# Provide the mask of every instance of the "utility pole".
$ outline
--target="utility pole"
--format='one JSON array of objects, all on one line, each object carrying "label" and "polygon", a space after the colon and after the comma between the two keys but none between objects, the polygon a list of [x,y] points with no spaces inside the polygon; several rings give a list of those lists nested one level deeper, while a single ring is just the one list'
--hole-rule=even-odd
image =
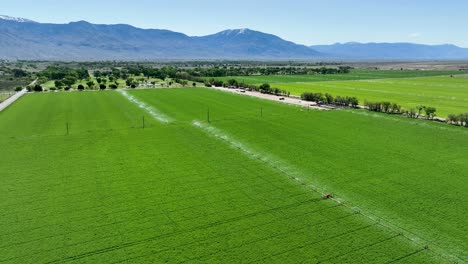
[{"label": "utility pole", "polygon": [[207,120],[209,124],[210,122],[210,110],[208,107],[207,112]]},{"label": "utility pole", "polygon": [[145,116],[143,116],[142,119],[142,127],[144,130],[145,126]]}]

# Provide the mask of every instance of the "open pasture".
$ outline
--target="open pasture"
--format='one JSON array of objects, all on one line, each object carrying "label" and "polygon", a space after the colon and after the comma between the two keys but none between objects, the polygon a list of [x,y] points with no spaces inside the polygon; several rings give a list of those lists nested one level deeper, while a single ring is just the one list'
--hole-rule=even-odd
[{"label": "open pasture", "polygon": [[314,92],[329,93],[333,95],[348,96],[355,96],[360,100],[360,104],[364,104],[365,100],[374,102],[385,101],[396,102],[406,109],[415,108],[419,105],[436,107],[438,116],[445,117],[449,114],[456,114],[468,112],[468,78],[462,77],[457,77],[451,78],[447,76],[439,77],[415,78],[371,80],[330,82],[304,83],[290,83],[276,84],[275,87],[287,90],[294,94],[299,95],[305,92]]},{"label": "open pasture", "polygon": [[360,80],[377,79],[400,78],[425,77],[438,76],[447,76],[459,74],[464,72],[456,71],[426,70],[417,71],[419,70],[376,70],[354,69],[350,73],[344,74],[330,74],[324,75],[320,74],[304,75],[267,75],[245,76],[221,77],[215,78],[224,81],[231,79],[235,79],[250,84],[260,85],[264,83],[276,84],[279,83],[303,83],[312,82],[335,81]]},{"label": "open pasture", "polygon": [[[358,111],[318,112],[206,89],[129,90],[127,95],[114,91],[96,92],[28,94],[0,114],[0,131],[2,184],[0,188],[0,263],[94,262],[98,263],[133,262],[252,262],[277,263],[294,262],[441,263],[466,258],[467,252],[464,210],[458,210],[468,203],[463,178],[467,171],[463,158],[466,130],[406,119],[391,120],[383,115],[367,116]],[[345,204],[322,199],[322,192],[333,192]],[[434,150],[422,152],[422,142],[434,142]],[[170,119],[166,124],[155,118],[159,114]],[[379,218],[367,218],[367,212]],[[446,181],[437,183],[442,174]],[[65,123],[71,124],[67,134]],[[143,129],[142,116],[147,119]],[[452,219],[444,223],[443,217]]]}]

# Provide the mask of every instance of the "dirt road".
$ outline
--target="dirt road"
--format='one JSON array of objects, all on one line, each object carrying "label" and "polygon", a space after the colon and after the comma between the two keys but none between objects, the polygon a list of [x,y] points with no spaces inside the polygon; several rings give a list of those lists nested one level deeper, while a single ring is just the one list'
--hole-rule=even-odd
[{"label": "dirt road", "polygon": [[[299,98],[295,97],[289,97],[279,96],[268,94],[264,94],[259,92],[253,91],[246,91],[239,89],[232,89],[221,87],[212,87],[212,89],[238,94],[255,97],[264,99],[283,103],[305,107],[312,108],[310,109],[326,110],[330,110],[334,109],[330,107],[320,106],[312,102],[310,102],[304,101]],[[280,98],[282,98],[285,100],[280,100]]]}]

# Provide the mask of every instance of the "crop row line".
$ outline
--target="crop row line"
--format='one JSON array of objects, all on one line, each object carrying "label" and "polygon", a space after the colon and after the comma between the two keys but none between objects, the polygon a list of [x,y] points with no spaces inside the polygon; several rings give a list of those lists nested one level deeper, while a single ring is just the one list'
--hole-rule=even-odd
[{"label": "crop row line", "polygon": [[[211,196],[218,194],[225,194],[234,191],[238,191],[238,188],[235,187],[228,190],[223,190],[216,192],[212,192],[208,194],[204,195],[196,195],[191,197],[180,199],[165,202],[156,204],[150,203],[151,204],[148,208],[157,208],[163,205],[166,205],[183,201],[193,201],[193,199],[202,197]],[[49,224],[47,225],[32,229],[17,231],[19,232],[13,232],[6,234],[1,235],[9,235],[17,233],[30,232],[30,231],[48,227],[56,225],[54,224]],[[91,209],[101,208],[105,208],[107,205],[100,204],[99,206],[95,206],[78,210],[73,210],[73,212],[83,212],[87,211]],[[131,210],[121,210],[108,215],[109,216],[116,213],[125,212],[130,212],[136,210],[136,208],[132,208]],[[159,196],[159,194],[153,196],[144,198],[134,199],[140,201],[143,199],[148,199]],[[190,207],[184,208],[170,212],[176,212],[184,210],[191,208],[195,208],[192,206]],[[76,221],[80,221],[84,219],[93,218],[93,215],[88,217],[80,218]],[[203,207],[208,204],[204,203],[195,207]],[[259,184],[254,186],[260,187],[268,184]],[[291,198],[298,195],[292,195],[283,198]],[[60,214],[67,215],[68,211]],[[57,216],[57,214],[51,214],[51,216]],[[219,202],[215,202],[212,204],[224,202],[220,201]],[[274,190],[268,193],[272,193],[277,190]],[[124,201],[120,204],[126,204]],[[66,220],[71,222],[71,219]],[[253,187],[250,184],[249,187]]]},{"label": "crop row line", "polygon": [[[81,197],[85,197],[84,193],[85,194],[95,193],[95,191],[87,191],[74,194],[66,194],[61,197],[55,197],[55,199],[66,198],[70,197],[70,195]],[[218,187],[224,185],[231,185],[234,183],[244,183],[245,181],[241,179],[238,179],[227,182],[223,182],[215,186]],[[139,185],[147,186],[151,186],[151,183],[159,183],[158,179],[155,179],[142,183],[130,185],[131,186],[141,186]],[[188,187],[191,184],[201,182],[206,182],[213,178],[216,179],[216,176],[209,176],[211,177],[204,178],[200,180],[189,182]],[[211,183],[201,186],[195,188],[191,185],[190,190],[194,190],[205,189],[214,185]],[[116,196],[119,197],[128,193],[133,193],[125,187],[126,192],[119,192],[112,196],[107,196],[110,197]],[[138,200],[156,197],[158,195],[153,195],[151,196],[135,198],[134,201]],[[142,192],[151,191],[155,190],[154,187],[149,187],[147,188],[140,191]],[[179,191],[181,192],[171,193],[178,197],[187,192],[183,191]],[[16,207],[20,206],[24,203],[18,203],[14,204],[10,204],[7,206]],[[62,205],[68,208],[74,203],[67,202]],[[3,217],[16,214],[22,211],[16,211],[15,213],[10,214],[6,214],[0,215]],[[44,210],[50,207],[42,207],[40,208],[36,208],[32,210]],[[47,198],[41,199],[37,199],[37,198],[32,201],[44,201],[49,199]],[[83,198],[83,199],[75,202],[77,204],[88,199]],[[271,182],[267,182],[265,185],[271,186]],[[31,210],[31,208],[23,211],[31,212]],[[248,184],[244,184],[248,186],[253,186]],[[182,199],[177,199],[174,201],[178,201]],[[129,201],[127,198],[125,201]],[[80,187],[84,190],[85,188]],[[77,187],[73,189],[78,189]],[[4,205],[0,207],[5,207]],[[182,179],[183,177],[179,177]]]},{"label": "crop row line", "polygon": [[[221,225],[225,224],[262,215],[269,214],[269,213],[294,207],[295,207],[304,203],[295,203],[279,207],[271,208],[266,210],[254,212],[247,214],[239,216],[221,220],[215,221],[217,222],[210,223],[180,231],[175,232],[168,234],[160,235],[144,239],[113,246],[73,256],[62,259],[61,260],[53,261],[50,263],[64,262],[71,261],[88,257],[94,255],[116,250],[125,248],[145,243],[162,238],[186,233],[198,230],[202,230]],[[317,202],[316,198],[305,202]],[[320,197],[318,200],[322,200]]]},{"label": "crop row line", "polygon": [[319,240],[317,240],[294,247],[265,257],[255,260],[249,262],[249,263],[253,263],[261,261],[275,257],[295,250],[304,248],[316,244],[338,238],[345,235],[352,233],[361,231],[370,228],[376,224],[374,223],[372,224],[361,227],[348,231],[335,235],[327,237],[327,238]]},{"label": "crop row line", "polygon": [[385,264],[389,264],[399,262],[399,261],[412,256],[420,253],[428,249],[428,247],[423,247],[425,248],[421,248],[410,253],[402,256],[390,261],[385,263]]},{"label": "crop row line", "polygon": [[[301,228],[297,229],[297,227],[292,231],[299,231],[307,228],[308,227],[313,227],[347,218],[356,214],[347,214],[347,215],[331,219],[316,222],[312,224],[303,224]],[[229,249],[233,249],[265,240],[275,237],[291,233],[290,229],[289,231],[282,232],[272,235],[267,236],[250,241],[241,245],[229,248]],[[253,230],[259,227],[263,228],[271,224],[277,224],[277,220],[274,220],[263,224],[256,225],[230,232],[226,234],[222,235],[223,236],[234,234],[238,234],[242,231]],[[289,215],[285,220],[293,219],[297,219],[298,216],[306,216],[315,213],[319,212],[323,212],[330,209],[335,209],[341,205],[332,206],[296,215]],[[194,242],[184,244],[170,248],[172,249],[185,247],[189,245],[198,244],[220,238],[217,236],[213,237],[209,237],[206,239],[198,240]],[[115,262],[116,263],[127,262],[127,261],[158,254],[170,249],[162,251],[158,250],[144,255],[138,256]],[[212,255],[217,253],[216,251],[215,253],[209,254],[204,255],[192,258],[186,261],[191,261],[200,259],[204,257]]]},{"label": "crop row line", "polygon": [[318,261],[318,263],[326,262],[345,256],[349,254],[353,254],[365,249],[372,247],[376,245],[381,244],[396,238],[401,236],[401,234],[397,234],[383,239],[376,242],[370,243],[360,247],[356,248],[354,248],[344,253],[325,259]]},{"label": "crop row line", "polygon": [[331,219],[327,219],[313,224],[312,225],[308,224],[305,224],[300,227],[295,227],[294,229],[281,232],[271,235],[266,236],[252,240],[246,243],[242,243],[241,245],[225,248],[221,251],[219,251],[195,257],[196,258],[191,258],[185,261],[180,262],[180,263],[191,262],[195,260],[199,260],[206,257],[217,254],[221,252],[225,252],[229,251],[233,249],[240,248],[245,246],[250,245],[263,241],[282,236],[282,235],[291,234],[291,232],[295,233],[299,233],[304,230],[311,227],[317,227],[321,226],[325,224],[329,224],[333,222],[337,222],[340,220],[355,216],[355,215],[356,214],[352,213],[347,214],[347,215]]}]

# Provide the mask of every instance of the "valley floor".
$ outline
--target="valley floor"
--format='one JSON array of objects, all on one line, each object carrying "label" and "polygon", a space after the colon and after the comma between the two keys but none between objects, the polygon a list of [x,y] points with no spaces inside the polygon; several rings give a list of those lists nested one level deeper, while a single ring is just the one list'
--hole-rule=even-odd
[{"label": "valley floor", "polygon": [[[186,262],[313,263],[450,263],[468,260],[468,231],[466,227],[468,196],[464,194],[468,184],[464,176],[468,173],[466,162],[467,129],[355,110],[335,111],[309,111],[290,105],[208,89],[159,89],[116,92],[28,94],[0,114],[0,131],[2,184],[0,188],[0,263],[122,263]],[[326,193],[333,194],[334,199],[323,199]]]}]

